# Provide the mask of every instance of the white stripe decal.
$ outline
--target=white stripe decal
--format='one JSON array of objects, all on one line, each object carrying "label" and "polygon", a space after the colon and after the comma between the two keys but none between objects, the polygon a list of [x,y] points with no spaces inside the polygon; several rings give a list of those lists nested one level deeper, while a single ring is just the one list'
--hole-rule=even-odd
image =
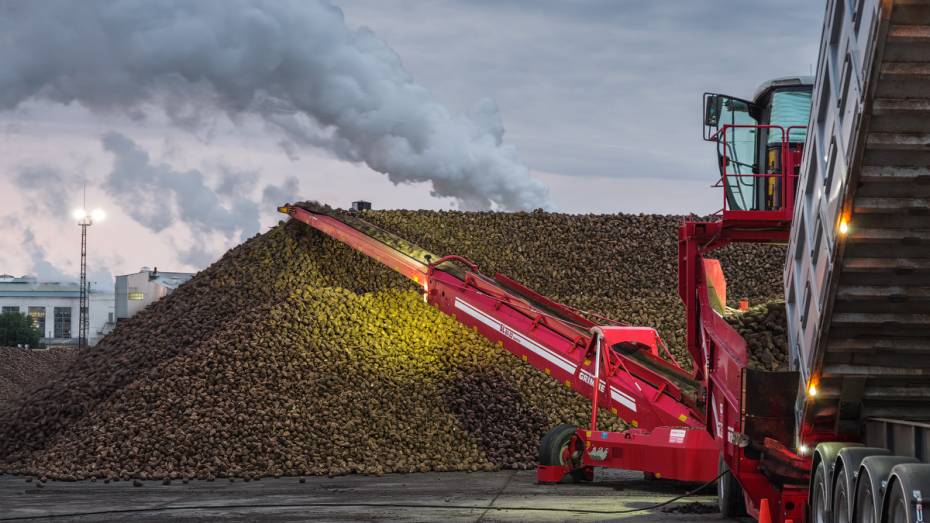
[{"label": "white stripe decal", "polygon": [[[621,391],[613,387],[610,388],[611,398],[620,403],[633,412],[637,411],[635,399]],[[594,376],[586,370],[581,370],[579,374],[580,380],[593,388]],[[606,389],[604,381],[600,381],[599,392],[603,393]]]},{"label": "white stripe decal", "polygon": [[563,370],[569,373],[574,373],[576,367],[573,363],[554,353],[499,321],[487,315],[473,306],[457,298],[455,300],[455,307],[484,324],[496,330],[507,337],[515,341],[527,349],[549,361]]},{"label": "white stripe decal", "polygon": [[620,403],[635,413],[637,411],[637,407],[634,399],[615,388],[611,387],[611,397],[616,401]]}]

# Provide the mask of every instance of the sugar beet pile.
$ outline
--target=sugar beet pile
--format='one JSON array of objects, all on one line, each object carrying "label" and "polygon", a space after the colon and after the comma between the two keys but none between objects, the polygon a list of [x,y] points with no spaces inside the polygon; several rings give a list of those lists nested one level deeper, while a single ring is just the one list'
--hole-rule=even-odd
[{"label": "sugar beet pile", "polygon": [[[120,325],[94,349],[81,353],[57,380],[30,393],[28,399],[0,409],[0,470],[68,479],[85,477],[198,478],[489,469],[533,466],[540,436],[557,423],[583,424],[588,416],[588,402],[424,303],[410,282],[300,223],[286,223],[239,245],[174,293]],[[677,216],[576,216],[542,213],[515,214],[384,211],[366,213],[366,218],[435,252],[467,255],[488,270],[505,272],[568,304],[631,322],[656,326],[680,355],[683,314],[675,293]],[[753,246],[727,250],[722,257],[732,295],[762,302],[779,294],[783,249]],[[604,428],[620,428],[620,422],[607,414]]]},{"label": "sugar beet pile", "polygon": [[12,347],[0,347],[0,409],[4,404],[13,400],[25,391],[41,386],[58,374],[71,362],[76,354],[75,350],[67,348],[54,348],[46,350],[35,350]]}]

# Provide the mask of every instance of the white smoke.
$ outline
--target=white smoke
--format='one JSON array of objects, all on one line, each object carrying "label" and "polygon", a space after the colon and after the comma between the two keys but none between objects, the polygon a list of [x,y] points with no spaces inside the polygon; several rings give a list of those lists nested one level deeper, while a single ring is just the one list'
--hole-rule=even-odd
[{"label": "white smoke", "polygon": [[281,146],[293,157],[296,153],[288,142],[325,148],[344,160],[363,162],[395,183],[432,182],[433,195],[458,199],[465,208],[527,209],[548,206],[547,188],[529,176],[514,147],[503,143],[503,128],[497,108],[491,101],[482,101],[467,115],[454,115],[412,79],[397,55],[368,29],[349,30],[339,9],[321,0],[123,0],[22,1],[0,0],[0,109],[11,109],[32,98],[80,104],[98,112],[116,112],[138,118],[146,104],[156,104],[178,125],[191,129],[220,112],[234,120],[254,114],[287,137]]}]

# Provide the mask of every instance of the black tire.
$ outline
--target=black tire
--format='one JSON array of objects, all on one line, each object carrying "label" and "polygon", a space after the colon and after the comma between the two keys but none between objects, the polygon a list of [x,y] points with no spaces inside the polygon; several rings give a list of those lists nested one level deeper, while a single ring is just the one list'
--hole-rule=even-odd
[{"label": "black tire", "polygon": [[[883,503],[890,494],[890,485],[889,481],[897,467],[905,465],[921,465],[915,457],[888,455],[868,456],[863,459],[858,470],[857,480],[855,520],[870,523],[877,523],[883,520],[882,513]],[[872,512],[867,512],[870,507]]]},{"label": "black tire", "polygon": [[926,502],[923,493],[930,492],[930,464],[917,462],[899,463],[892,468],[886,490],[882,513],[882,521],[889,523],[909,523],[926,520],[923,509]]},{"label": "black tire", "polygon": [[838,476],[835,481],[833,496],[833,523],[852,523],[851,514],[849,514],[849,494],[846,479]]},{"label": "black tire", "polygon": [[820,462],[817,467],[812,482],[811,496],[809,505],[810,509],[810,515],[809,519],[810,523],[832,523],[830,511],[830,495],[832,494],[827,492],[826,481],[826,468],[824,463]]},{"label": "black tire", "polygon": [[[857,500],[856,496],[859,490],[858,477],[863,469],[862,465],[865,460],[878,457],[886,457],[890,455],[889,449],[875,447],[866,447],[851,445],[839,450],[834,461],[836,470],[833,480],[833,503],[834,521],[846,523],[857,521]],[[872,507],[872,499],[863,506]],[[870,521],[874,523],[874,509]],[[871,483],[868,477],[863,481]],[[842,487],[836,485],[843,482]]]},{"label": "black tire", "polygon": [[[567,424],[560,424],[548,432],[541,440],[538,455],[538,461],[541,465],[554,466],[565,466],[565,451],[577,431],[577,427]],[[567,476],[576,482],[589,481],[589,475],[581,464],[581,460],[584,449],[583,444],[580,440],[576,440],[576,446],[570,457],[571,463],[569,464],[571,468]]]},{"label": "black tire", "polygon": [[[857,482],[854,519],[858,523],[877,523],[875,515],[876,497],[873,491],[871,482],[866,480],[861,480]],[[860,472],[860,477],[864,475]],[[879,498],[879,505],[881,501]]]},{"label": "black tire", "polygon": [[910,523],[912,519],[909,519],[907,506],[909,502],[900,481],[895,481],[892,488],[887,504],[884,508],[882,517],[883,523]]},{"label": "black tire", "polygon": [[719,477],[717,481],[718,495],[718,506],[722,516],[728,518],[738,517],[744,514],[743,501],[743,494],[742,489],[730,470],[722,455],[718,458],[718,471]]}]

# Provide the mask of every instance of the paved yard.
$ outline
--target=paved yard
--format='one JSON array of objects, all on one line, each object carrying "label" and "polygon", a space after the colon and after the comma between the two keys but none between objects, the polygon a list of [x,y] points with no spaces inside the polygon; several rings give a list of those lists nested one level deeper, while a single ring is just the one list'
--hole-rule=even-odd
[{"label": "paved yard", "polygon": [[301,483],[298,478],[265,479],[251,482],[221,480],[180,483],[143,482],[140,487],[131,482],[26,482],[24,477],[0,476],[0,521],[156,522],[255,521],[438,521],[450,522],[531,521],[599,521],[610,520],[663,522],[698,521],[721,521],[712,488],[700,495],[682,500],[660,509],[623,513],[632,509],[643,508],[675,497],[695,486],[663,481],[644,481],[640,473],[620,472],[599,475],[591,484],[536,485],[534,471],[509,471],[490,473],[436,473],[382,476],[311,477]]}]

